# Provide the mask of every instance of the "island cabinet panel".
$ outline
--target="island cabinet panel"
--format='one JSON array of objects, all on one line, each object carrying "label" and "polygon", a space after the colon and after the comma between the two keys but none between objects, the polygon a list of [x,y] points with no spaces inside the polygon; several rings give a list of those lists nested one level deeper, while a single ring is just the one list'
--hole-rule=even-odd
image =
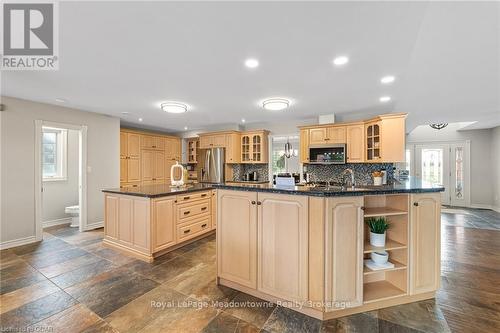
[{"label": "island cabinet panel", "polygon": [[327,199],[326,251],[325,284],[326,308],[328,311],[335,310],[339,310],[345,307],[350,307],[361,306],[363,301],[363,197],[340,197]]},{"label": "island cabinet panel", "polygon": [[258,290],[267,294],[289,300],[304,301],[308,299],[308,197],[267,193],[258,193],[258,211],[258,271]]},{"label": "island cabinet panel", "polygon": [[150,223],[149,225],[150,217],[150,202],[147,198],[142,200],[133,200],[133,209],[132,232],[132,242],[135,249],[145,252],[150,252]]},{"label": "island cabinet panel", "polygon": [[440,193],[426,193],[422,194],[412,194],[411,197],[410,244],[410,294],[415,294],[434,291],[439,288],[440,274]]},{"label": "island cabinet panel", "polygon": [[212,223],[211,227],[212,229],[216,229],[217,223],[217,192],[216,190],[212,190],[211,193],[212,198],[211,201],[211,223]]},{"label": "island cabinet panel", "polygon": [[119,202],[119,207],[118,230],[118,237],[120,241],[128,245],[132,245],[133,233],[132,235],[133,212],[133,200],[129,198],[124,197],[120,197]]},{"label": "island cabinet panel", "polygon": [[153,235],[152,240],[153,252],[156,252],[173,245],[176,243],[176,238],[175,201],[176,203],[175,197],[165,197],[167,198],[156,199],[153,201],[152,210],[153,211],[152,222]]},{"label": "island cabinet panel", "polygon": [[118,212],[119,202],[119,198],[115,196],[107,195],[105,197],[105,230],[106,236],[115,240],[118,238],[118,221],[119,217]]},{"label": "island cabinet panel", "polygon": [[257,211],[256,207],[257,193],[255,192],[224,190],[219,190],[217,202],[218,206],[217,239],[217,254],[218,276],[225,279],[232,281],[244,286],[255,289],[257,285]]}]

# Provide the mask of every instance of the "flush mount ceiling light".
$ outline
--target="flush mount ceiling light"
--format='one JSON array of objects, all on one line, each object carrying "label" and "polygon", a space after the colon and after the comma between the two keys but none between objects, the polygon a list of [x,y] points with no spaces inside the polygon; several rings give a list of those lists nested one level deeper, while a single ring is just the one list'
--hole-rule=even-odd
[{"label": "flush mount ceiling light", "polygon": [[276,111],[285,109],[289,107],[290,103],[290,101],[286,99],[282,98],[269,98],[271,99],[264,100],[262,103],[263,108],[267,110],[269,110]]},{"label": "flush mount ceiling light", "polygon": [[241,120],[242,123],[245,123],[246,120],[243,118]]},{"label": "flush mount ceiling light", "polygon": [[349,62],[349,58],[346,56],[338,56],[340,57],[336,57],[333,61],[334,65],[339,66],[341,66],[347,64]]},{"label": "flush mount ceiling light", "polygon": [[187,111],[187,105],[183,103],[170,101],[168,102],[161,103],[161,109],[166,112],[171,113],[183,113]]},{"label": "flush mount ceiling light", "polygon": [[141,122],[143,121],[143,118],[138,118],[138,121]]},{"label": "flush mount ceiling light", "polygon": [[447,125],[448,127],[448,123],[437,123],[433,124],[428,125],[433,129],[440,130],[446,127]]},{"label": "flush mount ceiling light", "polygon": [[55,101],[59,103],[64,103],[67,101],[64,99],[60,98],[56,98]]},{"label": "flush mount ceiling light", "polygon": [[259,66],[259,62],[258,60],[253,58],[250,58],[245,60],[245,66],[249,68],[255,68]]},{"label": "flush mount ceiling light", "polygon": [[185,125],[184,130],[188,130],[188,127],[186,126]]},{"label": "flush mount ceiling light", "polygon": [[386,76],[385,76],[381,78],[380,82],[383,84],[389,84],[394,82],[395,81],[395,77],[390,75]]},{"label": "flush mount ceiling light", "polygon": [[385,103],[390,101],[391,99],[391,97],[389,96],[382,96],[384,97],[380,97],[379,100],[380,102]]}]

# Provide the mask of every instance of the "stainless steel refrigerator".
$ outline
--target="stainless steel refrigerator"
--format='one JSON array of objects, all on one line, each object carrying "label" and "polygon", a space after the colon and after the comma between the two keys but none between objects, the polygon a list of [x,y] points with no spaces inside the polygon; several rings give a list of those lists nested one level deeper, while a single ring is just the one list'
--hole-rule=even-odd
[{"label": "stainless steel refrigerator", "polygon": [[204,166],[201,171],[201,182],[210,183],[224,183],[224,173],[225,157],[225,153],[224,148],[211,148],[204,151]]}]

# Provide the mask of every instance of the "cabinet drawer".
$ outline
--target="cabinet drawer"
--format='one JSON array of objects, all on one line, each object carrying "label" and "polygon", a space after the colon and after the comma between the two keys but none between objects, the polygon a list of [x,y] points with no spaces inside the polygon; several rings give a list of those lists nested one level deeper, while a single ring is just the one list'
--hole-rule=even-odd
[{"label": "cabinet drawer", "polygon": [[202,234],[211,230],[210,225],[210,215],[201,218],[189,224],[181,226],[181,225],[177,226],[177,242],[181,242],[192,238]]},{"label": "cabinet drawer", "polygon": [[205,198],[210,198],[210,192],[206,191],[208,192],[198,192],[182,195],[178,195],[176,199],[178,204],[181,204],[185,202],[189,202]]},{"label": "cabinet drawer", "polygon": [[193,217],[201,214],[205,214],[210,212],[210,202],[209,198],[204,200],[199,200],[192,203],[187,203],[178,205],[177,210],[177,217],[178,223],[184,223],[186,219],[189,219]]}]

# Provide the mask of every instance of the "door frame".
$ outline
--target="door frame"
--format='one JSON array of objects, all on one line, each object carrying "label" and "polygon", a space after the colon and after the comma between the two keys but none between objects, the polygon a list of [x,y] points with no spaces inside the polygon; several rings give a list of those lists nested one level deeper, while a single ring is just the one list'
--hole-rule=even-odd
[{"label": "door frame", "polygon": [[[464,200],[465,207],[471,207],[471,203],[470,188],[471,187],[470,176],[471,155],[470,154],[470,140],[462,140],[440,141],[436,140],[436,141],[431,140],[429,141],[411,141],[406,143],[406,149],[410,149],[410,176],[415,176],[416,164],[416,146],[429,145],[447,145],[450,150],[452,145],[463,145],[465,149],[466,160],[464,177],[465,191],[466,200]],[[451,151],[448,149],[448,172],[447,181],[450,188],[450,205],[452,205],[451,198],[451,187],[450,182],[452,178],[451,171],[451,164],[454,159],[451,155]]]},{"label": "door frame", "polygon": [[37,241],[43,240],[43,224],[42,219],[43,205],[43,184],[42,161],[42,133],[43,127],[53,127],[79,131],[79,187],[78,191],[80,212],[79,217],[79,232],[88,230],[87,211],[87,129],[87,125],[79,125],[41,120],[35,120],[35,163],[34,167],[35,171],[35,190],[34,194],[35,198],[35,236]]}]

